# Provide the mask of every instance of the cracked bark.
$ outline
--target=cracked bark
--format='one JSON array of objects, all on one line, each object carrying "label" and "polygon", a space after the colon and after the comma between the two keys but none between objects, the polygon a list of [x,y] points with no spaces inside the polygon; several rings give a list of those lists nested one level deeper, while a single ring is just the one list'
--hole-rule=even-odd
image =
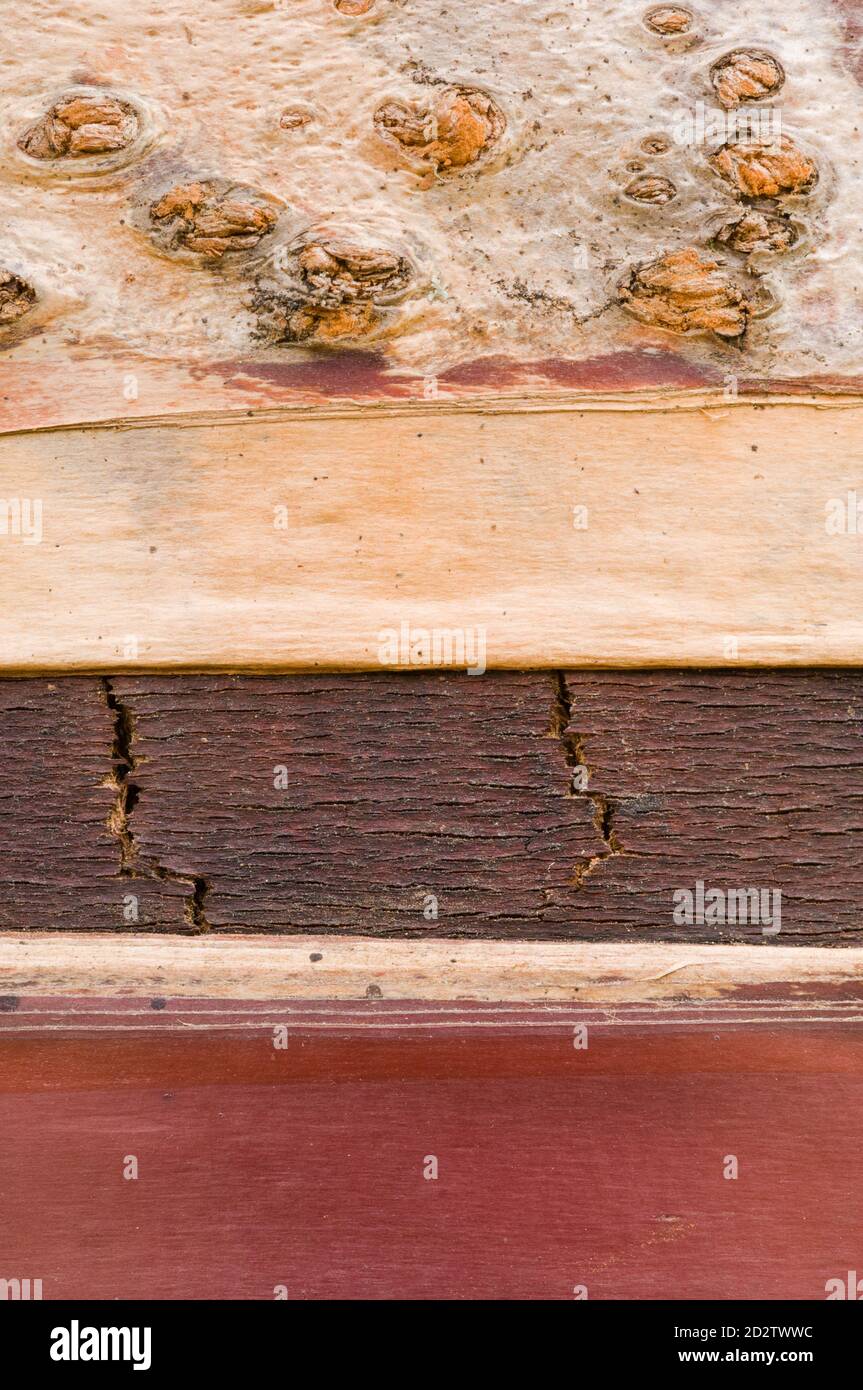
[{"label": "cracked bark", "polygon": [[[0,681],[0,929],[341,933],[375,936],[766,943],[755,927],[682,931],[670,922],[672,892],[695,883],[782,889],[783,923],[779,944],[853,944],[860,940],[859,906],[863,893],[863,674],[856,671],[491,672],[481,679],[442,674],[287,677],[113,676],[105,688],[94,678]],[[122,916],[129,892],[141,901],[137,924]],[[276,764],[287,769],[287,787],[273,786]],[[438,917],[423,916],[427,895],[437,898]],[[588,783],[573,788],[572,773],[585,765]]]},{"label": "cracked bark", "polygon": [[[185,866],[194,856],[214,885],[207,914],[212,927],[255,930],[263,913],[266,926],[277,930],[336,930],[410,936],[525,936],[540,927],[547,894],[566,891],[573,860],[601,849],[590,805],[567,800],[559,750],[548,736],[548,677],[497,673],[479,682],[455,675],[375,676],[276,679],[190,678],[178,687],[171,679],[121,677],[120,693],[137,711],[143,758],[138,778],[148,788],[135,814],[136,837],[149,856]],[[274,787],[274,770],[287,766],[288,787]],[[438,917],[424,915],[428,898],[438,899]]]},{"label": "cracked bark", "polygon": [[[0,752],[4,764],[0,785],[0,930],[130,930],[124,914],[130,881],[119,874],[117,839],[106,825],[118,799],[110,762],[115,722],[98,681],[87,676],[58,679],[0,680]],[[143,930],[186,931],[183,914],[185,886],[148,877],[134,883]]]},{"label": "cracked bark", "polygon": [[102,677],[101,686],[105,701],[114,718],[114,735],[111,751],[112,774],[110,779],[117,797],[107,820],[109,831],[118,840],[120,877],[133,879],[148,878],[184,885],[189,891],[183,910],[184,920],[189,927],[200,934],[209,930],[205,912],[205,903],[210,884],[204,876],[188,876],[141,855],[136,841],[131,819],[140,797],[140,786],[135,777],[139,763],[133,748],[135,737],[135,720],[131,708],[116,695],[111,679]]},{"label": "cracked bark", "polygon": [[[568,795],[587,798],[593,807],[593,823],[602,841],[603,851],[590,857],[587,862],[577,866],[571,882],[578,889],[607,859],[625,854],[613,825],[615,809],[613,801],[609,797],[589,789],[591,771],[586,752],[586,736],[574,728],[573,702],[564,672],[556,672],[553,678],[555,690],[552,714],[552,729],[564,747],[566,765],[573,770]],[[583,769],[588,785],[582,790],[576,783],[576,772]]]}]

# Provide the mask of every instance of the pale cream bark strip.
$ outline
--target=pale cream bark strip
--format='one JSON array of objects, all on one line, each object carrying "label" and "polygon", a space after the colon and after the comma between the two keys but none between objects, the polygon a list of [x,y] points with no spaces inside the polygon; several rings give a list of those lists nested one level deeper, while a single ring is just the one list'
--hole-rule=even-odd
[{"label": "pale cream bark strip", "polygon": [[330,936],[260,937],[214,934],[199,937],[39,932],[0,935],[0,991],[5,995],[92,997],[126,996],[266,1000],[289,999],[623,1003],[729,999],[741,990],[770,992],[782,984],[826,1000],[838,986],[852,987],[845,1001],[863,1000],[863,949],[737,945],[538,943],[526,942],[402,941]]},{"label": "pale cream bark strip", "polygon": [[520,667],[614,665],[857,664],[863,659],[861,403],[839,405],[715,403],[700,409],[619,409],[438,412],[434,407],[355,415],[48,431],[8,436],[0,445],[0,667],[6,674],[119,669],[266,670]]}]

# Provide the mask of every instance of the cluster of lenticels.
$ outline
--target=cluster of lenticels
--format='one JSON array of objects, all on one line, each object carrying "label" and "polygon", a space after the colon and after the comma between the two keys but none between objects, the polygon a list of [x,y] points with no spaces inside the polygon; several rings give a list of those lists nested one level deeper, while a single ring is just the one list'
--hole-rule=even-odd
[{"label": "cluster of lenticels", "polygon": [[[161,253],[214,268],[230,264],[249,271],[251,305],[266,336],[277,342],[326,345],[366,338],[377,331],[394,305],[412,290],[416,276],[414,263],[404,247],[385,245],[359,229],[326,224],[291,241],[280,240],[281,201],[260,190],[210,175],[164,187],[136,219]],[[422,172],[425,184],[440,176],[454,175],[483,160],[507,127],[498,103],[477,87],[439,82],[429,86],[430,97],[422,103],[386,100],[373,112],[373,130]],[[141,114],[132,98],[90,89],[69,90],[17,137],[18,149],[31,160],[55,164],[86,159],[107,170],[140,139]],[[0,326],[13,324],[32,311],[38,298],[35,288],[14,272],[0,268]],[[372,9],[373,0],[333,0],[336,9],[348,16],[363,15]],[[279,125],[286,129],[300,128],[309,114],[296,106],[283,112]]]},{"label": "cluster of lenticels", "polygon": [[[730,140],[708,156],[709,164],[741,206],[713,235],[714,244],[742,256],[751,270],[759,253],[784,254],[796,244],[800,234],[784,204],[789,197],[810,193],[818,180],[817,165],[789,134],[759,136],[749,133]],[[691,245],[632,268],[618,287],[618,301],[644,324],[680,333],[711,332],[725,339],[741,339],[756,308],[756,295],[736,280],[721,263]],[[713,63],[710,80],[720,106],[729,112],[747,104],[772,100],[784,86],[786,73],[772,54],[756,49],[734,49]],[[686,51],[695,33],[695,17],[691,10],[676,6],[659,6],[647,11],[643,22],[677,51]],[[626,195],[642,203],[666,204],[678,194],[672,180],[644,172],[625,189]],[[660,136],[648,136],[641,148],[648,154],[665,154],[671,143]]]},{"label": "cluster of lenticels", "polygon": [[[248,259],[263,246],[275,247],[269,272],[252,275],[250,305],[267,335],[276,342],[326,345],[366,338],[378,330],[384,317],[412,288],[416,271],[405,248],[384,245],[356,231],[327,229],[307,232],[289,244],[276,245],[282,206],[278,200],[259,190],[216,177],[205,177],[163,188],[145,209],[144,226],[159,251],[215,267]],[[781,200],[808,191],[817,183],[817,166],[789,135],[774,140],[733,139],[708,156],[710,165],[740,202],[740,210],[718,232],[713,241],[751,261],[757,252],[781,253],[791,248],[799,235]],[[681,333],[712,332],[724,338],[741,338],[754,311],[755,298],[718,262],[691,245],[632,268],[618,288],[618,302],[644,324]],[[374,130],[431,180],[455,174],[485,159],[507,129],[504,112],[487,93],[470,85],[437,83],[423,103],[387,100],[373,113]],[[63,162],[114,156],[138,140],[141,116],[132,99],[84,88],[64,94],[17,138],[20,151],[34,161]],[[727,110],[775,97],[786,78],[779,60],[764,51],[741,49],[723,55],[709,73],[719,103]],[[686,51],[695,37],[695,17],[688,8],[657,5],[646,12],[643,23],[673,51]],[[32,311],[38,299],[35,288],[19,275],[0,267],[0,327],[14,323]],[[666,204],[678,195],[674,183],[664,175],[641,171],[624,190],[627,197],[648,207]],[[370,12],[375,0],[332,0],[341,13],[356,17]],[[641,143],[644,154],[660,157],[671,148],[666,137],[651,134]],[[309,119],[300,107],[284,111],[280,124],[291,130]]]}]

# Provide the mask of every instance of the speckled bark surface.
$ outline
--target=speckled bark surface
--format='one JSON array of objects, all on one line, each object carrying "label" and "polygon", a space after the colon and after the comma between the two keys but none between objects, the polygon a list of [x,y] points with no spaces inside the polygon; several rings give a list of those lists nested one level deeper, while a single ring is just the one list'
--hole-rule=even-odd
[{"label": "speckled bark surface", "polygon": [[[724,0],[693,6],[690,26],[661,33],[644,21],[652,7],[607,0],[585,7],[526,0],[515,6],[450,7],[439,0],[388,0],[338,7],[329,0],[214,0],[205,9],[125,0],[101,11],[38,0],[4,22],[6,64],[0,113],[0,210],[6,227],[0,269],[21,279],[36,296],[24,314],[0,326],[11,424],[136,414],[363,396],[362,352],[373,362],[374,394],[421,394],[430,377],[452,394],[520,389],[636,390],[738,382],[739,389],[856,389],[863,373],[859,304],[859,10],[852,3],[763,1],[756,13]],[[720,257],[726,275],[754,304],[736,346],[702,322],[681,330],[629,315],[617,291],[640,266],[687,251]],[[336,297],[294,275],[292,256],[311,237],[405,263],[411,272],[396,294],[343,283]],[[769,240],[746,256],[716,234],[752,205],[793,223],[794,241]],[[211,189],[197,237],[158,215],[174,190]],[[50,386],[62,371],[64,393]]]}]

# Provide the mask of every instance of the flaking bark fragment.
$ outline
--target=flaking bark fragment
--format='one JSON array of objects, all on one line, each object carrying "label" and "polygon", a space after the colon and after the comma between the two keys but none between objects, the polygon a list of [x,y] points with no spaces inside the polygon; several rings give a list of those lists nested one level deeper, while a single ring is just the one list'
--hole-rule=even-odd
[{"label": "flaking bark fragment", "polygon": [[782,195],[808,193],[818,180],[817,167],[813,160],[803,152],[790,136],[783,135],[777,140],[747,139],[728,143],[711,155],[709,161],[714,170],[744,197],[759,198],[774,198]]},{"label": "flaking bark fragment", "polygon": [[279,122],[280,128],[287,130],[301,130],[313,120],[311,111],[302,107],[287,107],[281,113]]},{"label": "flaking bark fragment", "polygon": [[411,269],[407,259],[387,248],[366,245],[343,236],[333,236],[305,243],[295,254],[295,266],[310,294],[319,303],[334,306],[357,300],[372,300],[399,293],[410,281]]},{"label": "flaking bark fragment", "polygon": [[395,250],[346,233],[323,232],[306,238],[280,258],[283,284],[258,280],[252,305],[271,334],[283,342],[314,342],[325,344],[364,338],[377,330],[383,322],[381,307],[395,301],[407,291],[413,279],[413,268],[408,258]]},{"label": "flaking bark fragment", "polygon": [[35,289],[22,278],[7,270],[0,269],[0,326],[4,326],[15,322],[27,314],[34,305],[37,297]]},{"label": "flaking bark fragment", "polygon": [[711,68],[711,80],[719,102],[725,109],[733,109],[745,102],[761,101],[773,96],[781,90],[785,80],[784,70],[779,62],[769,52],[738,50],[725,55]]},{"label": "flaking bark fragment", "polygon": [[289,296],[270,296],[262,307],[268,311],[270,323],[280,341],[287,343],[315,343],[322,346],[366,338],[380,325],[380,315],[372,304],[366,303],[332,307],[292,301]]},{"label": "flaking bark fragment", "polygon": [[735,252],[747,256],[757,253],[783,254],[792,248],[798,240],[798,233],[790,219],[782,215],[769,213],[750,208],[740,215],[726,223],[716,234],[715,240]]},{"label": "flaking bark fragment", "polygon": [[674,6],[658,6],[648,11],[644,17],[644,22],[653,32],[665,35],[678,35],[688,33],[693,23],[693,15],[691,11],[682,7]]},{"label": "flaking bark fragment", "polygon": [[19,138],[18,147],[32,158],[43,160],[70,158],[113,152],[126,148],[137,136],[139,122],[134,108],[128,103],[109,96],[72,95],[57,102]]},{"label": "flaking bark fragment", "polygon": [[454,86],[442,89],[432,104],[424,107],[396,100],[383,103],[374,114],[374,124],[383,137],[398,144],[403,151],[440,172],[461,169],[476,162],[498,141],[506,126],[505,116],[495,102],[485,93],[475,88]]},{"label": "flaking bark fragment", "polygon": [[645,325],[684,334],[710,332],[727,339],[739,338],[745,333],[751,314],[751,305],[747,296],[717,261],[702,255],[696,248],[688,247],[632,269],[627,278],[618,286],[618,300],[625,309]]},{"label": "flaking bark fragment", "polygon": [[677,190],[674,184],[666,178],[645,174],[633,179],[626,187],[624,191],[629,198],[639,202],[656,205],[663,205],[676,198]]},{"label": "flaking bark fragment", "polygon": [[252,249],[276,226],[278,213],[252,190],[223,184],[219,181],[201,181],[172,187],[150,206],[150,222],[166,249],[191,251],[216,261],[226,254]]},{"label": "flaking bark fragment", "polygon": [[667,154],[671,147],[671,143],[667,136],[657,134],[645,137],[640,146],[641,150],[646,154],[653,156],[657,156]]}]

